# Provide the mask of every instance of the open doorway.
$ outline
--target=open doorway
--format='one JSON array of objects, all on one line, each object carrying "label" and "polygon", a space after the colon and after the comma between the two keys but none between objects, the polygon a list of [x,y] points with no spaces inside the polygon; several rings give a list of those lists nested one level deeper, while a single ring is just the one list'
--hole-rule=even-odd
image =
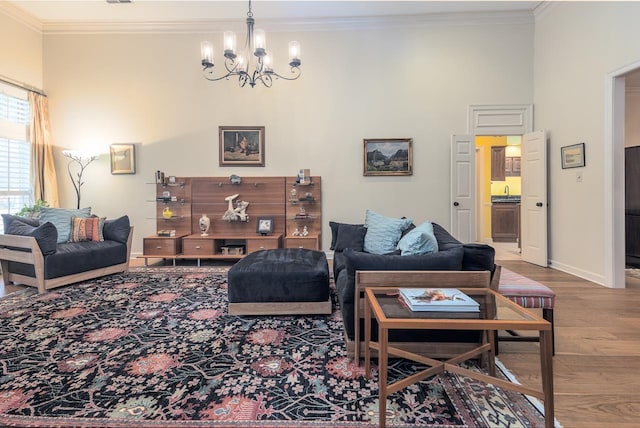
[{"label": "open doorway", "polygon": [[521,154],[522,140],[521,136],[476,136],[475,140],[476,150],[476,155],[477,219],[476,229],[477,233],[477,241],[492,245],[496,250],[496,258],[502,260],[521,260],[520,249],[520,201],[522,185],[521,168]]},{"label": "open doorway", "polygon": [[625,195],[624,191],[625,187],[625,147],[629,138],[627,124],[631,125],[633,120],[625,115],[631,106],[626,103],[632,98],[630,94],[633,90],[627,91],[627,86],[633,87],[640,71],[640,61],[636,61],[608,74],[606,82],[605,113],[605,157],[604,161],[605,217],[605,286],[613,288],[626,288],[625,275],[626,249]]},{"label": "open doorway", "polygon": [[636,119],[640,113],[640,70],[635,70],[625,76],[625,123],[624,130],[625,136],[624,140],[625,162],[625,281],[625,286],[640,286],[640,123]]}]

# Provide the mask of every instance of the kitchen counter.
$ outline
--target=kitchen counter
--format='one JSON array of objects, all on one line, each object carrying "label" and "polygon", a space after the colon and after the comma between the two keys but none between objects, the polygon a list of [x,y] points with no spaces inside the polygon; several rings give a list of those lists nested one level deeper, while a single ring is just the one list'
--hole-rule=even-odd
[{"label": "kitchen counter", "polygon": [[494,203],[520,203],[521,201],[521,196],[519,195],[508,195],[510,196],[504,195],[505,196],[499,195],[492,195],[491,198],[491,202]]}]

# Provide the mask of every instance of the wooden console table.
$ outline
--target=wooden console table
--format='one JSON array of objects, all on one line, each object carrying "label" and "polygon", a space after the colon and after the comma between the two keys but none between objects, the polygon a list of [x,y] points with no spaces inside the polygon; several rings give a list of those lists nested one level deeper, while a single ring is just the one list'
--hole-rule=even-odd
[{"label": "wooden console table", "polygon": [[[458,289],[480,303],[479,319],[433,318],[433,312],[426,314],[408,309],[398,301],[398,287],[366,287],[365,292],[364,316],[365,320],[365,372],[367,377],[371,377],[371,349],[378,350],[379,380],[379,427],[385,427],[386,403],[387,396],[417,382],[445,371],[461,374],[506,389],[512,390],[544,400],[545,426],[550,428],[554,427],[554,413],[551,324],[535,314],[512,302],[495,291],[487,288],[460,288]],[[496,330],[531,330],[538,331],[540,336],[540,354],[542,378],[541,390],[531,388],[495,377],[494,340]],[[484,339],[482,344],[474,349],[444,361],[434,359],[391,346],[388,342],[389,329],[456,330],[476,330],[484,332]],[[428,366],[428,368],[392,384],[387,385],[387,371],[389,355],[409,359]],[[478,373],[457,365],[478,355],[489,355],[489,375]],[[378,321],[378,342],[371,342],[371,327],[372,315]]]}]

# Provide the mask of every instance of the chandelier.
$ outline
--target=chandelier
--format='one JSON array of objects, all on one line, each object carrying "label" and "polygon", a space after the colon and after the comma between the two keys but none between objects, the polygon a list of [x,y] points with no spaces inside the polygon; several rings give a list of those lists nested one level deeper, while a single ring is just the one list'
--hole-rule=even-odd
[{"label": "chandelier", "polygon": [[224,65],[227,73],[218,77],[214,77],[214,65],[213,44],[207,41],[201,42],[201,54],[204,77],[208,80],[213,81],[228,79],[232,76],[238,76],[240,87],[244,87],[247,83],[253,88],[259,80],[265,87],[271,87],[273,76],[287,80],[296,80],[301,74],[300,44],[296,41],[289,42],[289,64],[292,77],[285,77],[275,72],[273,68],[273,56],[266,48],[266,39],[265,32],[260,29],[254,29],[255,22],[251,8],[251,0],[249,0],[249,6],[246,19],[247,31],[244,51],[236,52],[236,34],[231,31],[225,31],[223,35],[224,45]]}]

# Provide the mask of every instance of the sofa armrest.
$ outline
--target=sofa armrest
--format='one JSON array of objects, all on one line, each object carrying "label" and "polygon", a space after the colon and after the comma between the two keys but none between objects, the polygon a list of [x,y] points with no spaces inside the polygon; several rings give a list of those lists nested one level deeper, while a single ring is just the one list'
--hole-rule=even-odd
[{"label": "sofa armrest", "polygon": [[127,266],[129,265],[131,253],[132,242],[134,227],[130,225],[129,232],[129,233],[126,244],[127,248],[127,252],[126,259]]},{"label": "sofa armrest", "polygon": [[33,237],[14,235],[0,235],[0,264],[2,268],[3,281],[5,285],[10,283],[9,274],[9,261],[30,264],[34,266],[35,276],[39,292],[44,292],[44,257],[38,244],[36,239]]}]

